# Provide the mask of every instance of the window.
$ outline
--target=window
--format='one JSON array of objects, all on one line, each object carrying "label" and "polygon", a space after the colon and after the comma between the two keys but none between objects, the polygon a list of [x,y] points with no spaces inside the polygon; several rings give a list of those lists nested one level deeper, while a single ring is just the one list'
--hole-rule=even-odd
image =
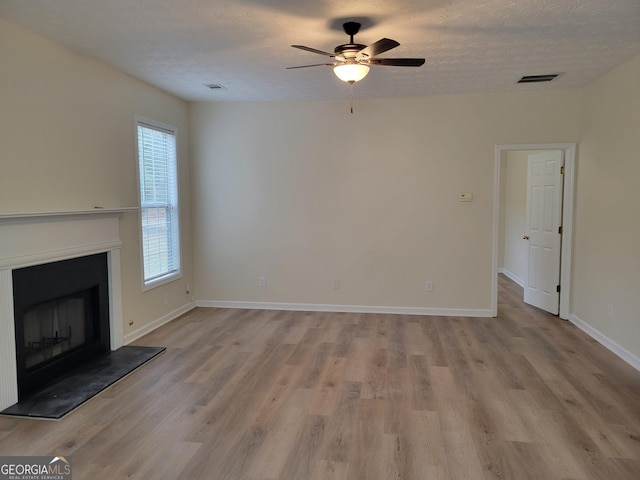
[{"label": "window", "polygon": [[180,276],[179,215],[178,202],[176,138],[176,128],[137,117],[137,145],[140,201],[141,235],[143,267],[143,288],[149,288],[174,279]]}]

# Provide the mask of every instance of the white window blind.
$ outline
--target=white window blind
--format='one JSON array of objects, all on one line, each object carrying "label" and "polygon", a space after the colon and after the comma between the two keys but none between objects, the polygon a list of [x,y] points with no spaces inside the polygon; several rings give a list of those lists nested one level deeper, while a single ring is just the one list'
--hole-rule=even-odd
[{"label": "white window blind", "polygon": [[137,125],[138,145],[138,160],[140,188],[141,230],[144,277],[144,285],[146,286],[180,274],[179,218],[177,180],[176,135],[174,130],[139,121]]}]

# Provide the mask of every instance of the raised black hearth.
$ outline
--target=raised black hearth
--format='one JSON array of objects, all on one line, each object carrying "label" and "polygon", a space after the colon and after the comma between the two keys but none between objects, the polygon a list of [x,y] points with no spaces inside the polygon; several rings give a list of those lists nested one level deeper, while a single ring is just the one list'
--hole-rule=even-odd
[{"label": "raised black hearth", "polygon": [[107,254],[104,253],[13,270],[14,309],[16,337],[16,349],[19,399],[40,390],[59,377],[110,349],[109,304],[109,287]]}]

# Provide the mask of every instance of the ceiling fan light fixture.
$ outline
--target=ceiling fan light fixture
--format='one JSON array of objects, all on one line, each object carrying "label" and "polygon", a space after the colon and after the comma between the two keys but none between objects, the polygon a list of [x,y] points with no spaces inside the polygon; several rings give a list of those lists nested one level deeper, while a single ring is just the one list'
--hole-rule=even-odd
[{"label": "ceiling fan light fixture", "polygon": [[355,64],[344,64],[338,65],[334,67],[334,72],[337,77],[341,80],[345,82],[351,83],[359,81],[366,77],[369,71],[370,67],[368,65],[353,63]]}]

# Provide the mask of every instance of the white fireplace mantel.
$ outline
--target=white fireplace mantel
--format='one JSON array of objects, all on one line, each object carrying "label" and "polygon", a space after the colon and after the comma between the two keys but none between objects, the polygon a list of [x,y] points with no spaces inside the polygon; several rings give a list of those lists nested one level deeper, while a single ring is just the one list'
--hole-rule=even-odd
[{"label": "white fireplace mantel", "polygon": [[115,209],[97,209],[49,212],[11,213],[0,213],[0,411],[18,402],[12,271],[19,268],[100,253],[108,253],[109,280],[111,349],[114,350],[123,345],[123,325],[120,258],[120,216],[127,211],[136,210],[135,206]]},{"label": "white fireplace mantel", "polygon": [[11,213],[0,214],[0,268],[17,268],[107,251],[120,247],[119,228],[119,218],[126,210],[135,210],[135,208],[123,208],[119,209],[97,209],[49,212]]},{"label": "white fireplace mantel", "polygon": [[68,217],[92,215],[108,215],[106,216],[120,215],[127,211],[134,211],[138,209],[137,207],[103,208],[105,207],[95,207],[91,209],[66,210],[56,211],[45,211],[23,212],[8,212],[0,213],[0,222],[5,222],[13,220],[36,219],[44,217]]}]

